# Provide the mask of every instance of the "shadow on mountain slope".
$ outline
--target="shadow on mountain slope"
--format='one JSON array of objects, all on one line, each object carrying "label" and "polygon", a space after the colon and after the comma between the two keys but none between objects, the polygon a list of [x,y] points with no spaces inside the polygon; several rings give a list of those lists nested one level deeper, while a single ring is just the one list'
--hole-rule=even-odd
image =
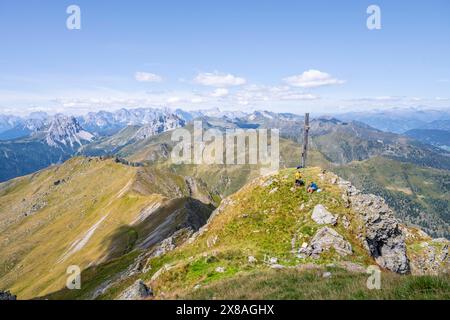
[{"label": "shadow on mountain slope", "polygon": [[169,200],[158,208],[151,208],[147,211],[143,210],[141,217],[135,224],[118,227],[110,237],[103,241],[108,248],[108,255],[102,259],[102,263],[88,267],[81,274],[81,290],[70,290],[65,288],[40,298],[53,300],[66,299],[93,299],[101,295],[104,289],[108,288],[123,277],[133,279],[133,270],[140,267],[143,252],[152,252],[164,240],[172,237],[176,239],[173,244],[173,248],[183,242],[193,233],[199,230],[206,222],[215,208],[212,204],[206,204],[196,199],[186,197]]},{"label": "shadow on mountain slope", "polygon": [[120,226],[111,237],[105,240],[109,247],[108,251],[110,254],[104,259],[107,261],[119,257],[136,249],[150,249],[165,239],[169,238],[176,232],[184,229],[188,232],[195,232],[206,223],[208,219],[215,207],[210,204],[206,204],[196,199],[186,197],[170,200],[158,208],[148,211],[143,210],[142,214],[142,221],[137,221],[135,225]]}]

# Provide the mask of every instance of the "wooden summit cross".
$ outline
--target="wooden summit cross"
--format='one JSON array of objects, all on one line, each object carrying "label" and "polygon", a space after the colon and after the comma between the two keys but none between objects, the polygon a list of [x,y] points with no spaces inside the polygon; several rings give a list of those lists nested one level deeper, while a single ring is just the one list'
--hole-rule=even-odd
[{"label": "wooden summit cross", "polygon": [[301,164],[302,168],[306,168],[307,153],[308,145],[308,136],[310,127],[309,126],[309,113],[305,113],[304,126],[303,148],[303,150],[301,156]]}]

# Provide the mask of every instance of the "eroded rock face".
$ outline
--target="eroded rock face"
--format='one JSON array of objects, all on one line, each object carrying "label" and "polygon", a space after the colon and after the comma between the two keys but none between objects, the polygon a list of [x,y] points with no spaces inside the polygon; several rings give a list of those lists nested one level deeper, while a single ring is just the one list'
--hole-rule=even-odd
[{"label": "eroded rock face", "polygon": [[172,235],[171,237],[164,239],[155,249],[152,255],[152,257],[158,257],[163,255],[175,249],[176,245],[174,237]]},{"label": "eroded rock face", "polygon": [[16,296],[11,294],[9,291],[1,291],[0,289],[0,300],[16,300]]},{"label": "eroded rock face", "polygon": [[313,212],[311,217],[316,223],[321,224],[326,224],[335,225],[337,221],[337,217],[330,213],[323,205],[319,204],[314,207]]},{"label": "eroded rock face", "polygon": [[347,255],[352,254],[352,247],[350,243],[344,239],[341,235],[331,228],[327,227],[324,227],[317,231],[317,232],[311,241],[309,245],[305,248],[300,248],[299,251],[300,255],[310,256],[315,259],[319,258],[324,251],[328,251],[333,247],[338,255],[343,256]]},{"label": "eroded rock face", "polygon": [[344,191],[344,195],[348,198],[350,205],[354,211],[360,215],[364,223],[365,229],[365,233],[362,240],[364,245],[372,256],[380,266],[394,272],[404,274],[410,271],[409,261],[406,252],[405,237],[395,217],[393,212],[385,202],[383,198],[369,194],[363,194],[348,182],[343,180],[339,180],[338,185]]},{"label": "eroded rock face", "polygon": [[131,286],[124,291],[117,299],[120,300],[140,300],[148,297],[152,295],[153,294],[151,289],[145,285],[143,281],[139,279]]}]

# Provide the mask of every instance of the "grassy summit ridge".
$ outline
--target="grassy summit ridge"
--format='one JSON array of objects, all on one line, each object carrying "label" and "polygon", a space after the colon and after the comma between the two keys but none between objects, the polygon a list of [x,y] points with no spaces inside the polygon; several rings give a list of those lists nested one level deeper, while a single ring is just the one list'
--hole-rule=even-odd
[{"label": "grassy summit ridge", "polygon": [[[157,298],[197,297],[244,298],[252,297],[266,299],[274,296],[255,293],[255,295],[230,290],[227,295],[222,289],[238,283],[243,279],[242,288],[253,289],[252,276],[265,283],[277,280],[286,282],[277,274],[282,268],[287,277],[298,272],[298,277],[309,276],[300,274],[306,270],[318,268],[322,269],[337,268],[340,273],[339,277],[353,278],[356,272],[364,272],[366,266],[376,264],[357,237],[365,229],[360,217],[350,208],[346,206],[341,189],[330,181],[320,168],[310,168],[303,171],[305,180],[317,182],[322,190],[320,193],[308,194],[304,188],[293,189],[293,169],[282,170],[275,175],[256,179],[222,202],[221,206],[217,209],[206,226],[186,244],[162,256],[148,260],[143,277],[152,288]],[[318,259],[298,256],[298,250],[305,243],[309,243],[319,229],[324,227],[311,220],[311,213],[317,204],[325,206],[331,213],[337,216],[339,222],[333,228],[352,245],[352,254],[342,257],[332,248],[323,252]],[[408,239],[410,248],[430,239],[418,235]],[[311,298],[315,295],[301,294],[298,292],[289,298]],[[438,285],[448,288],[449,282],[440,278],[435,280]],[[402,280],[388,276],[393,282],[392,287],[403,284]],[[345,297],[353,297],[347,292]],[[343,271],[340,269],[346,269],[354,272]],[[352,286],[347,286],[350,291]]]}]

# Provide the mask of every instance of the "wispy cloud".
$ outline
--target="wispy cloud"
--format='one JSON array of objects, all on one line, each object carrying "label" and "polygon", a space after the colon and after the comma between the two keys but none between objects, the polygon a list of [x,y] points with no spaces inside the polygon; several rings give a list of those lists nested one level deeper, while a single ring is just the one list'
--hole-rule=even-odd
[{"label": "wispy cloud", "polygon": [[269,106],[280,102],[287,101],[295,102],[316,100],[320,99],[320,97],[289,86],[272,86],[254,85],[250,85],[242,88],[230,96],[229,99],[239,105],[258,105],[263,103]]},{"label": "wispy cloud", "polygon": [[443,97],[427,97],[405,96],[393,96],[388,95],[384,96],[367,97],[344,99],[340,101],[342,106],[344,105],[352,107],[356,110],[368,109],[373,108],[385,109],[394,108],[407,108],[411,107],[426,108],[448,108],[447,101],[450,101],[450,99]]},{"label": "wispy cloud", "polygon": [[167,99],[167,103],[170,104],[175,104],[180,102],[181,100],[181,98],[179,97],[170,97]]},{"label": "wispy cloud", "polygon": [[289,93],[285,95],[283,95],[279,98],[282,100],[289,101],[298,101],[311,100],[315,100],[319,99],[319,97],[315,95],[311,94],[305,94],[293,93]]},{"label": "wispy cloud", "polygon": [[136,72],[134,76],[135,76],[135,80],[139,82],[162,82],[163,78],[160,76],[153,73],[143,72]]},{"label": "wispy cloud", "polygon": [[247,82],[245,78],[240,77],[230,74],[223,74],[216,72],[212,73],[201,73],[196,76],[194,80],[195,83],[200,84],[205,86],[209,86],[222,88],[227,87],[244,85]]},{"label": "wispy cloud", "polygon": [[283,79],[285,83],[291,86],[295,87],[308,88],[312,88],[330,85],[334,85],[341,84],[345,83],[345,81],[334,78],[329,74],[318,70],[311,69],[302,73],[302,74],[290,76]]},{"label": "wispy cloud", "polygon": [[197,104],[200,103],[201,103],[205,100],[201,97],[193,97],[195,98],[191,98],[191,103]]},{"label": "wispy cloud", "polygon": [[228,95],[229,94],[229,90],[225,88],[217,88],[219,89],[215,89],[213,93],[210,95],[213,97],[218,97],[216,98],[223,97],[224,97]]}]

